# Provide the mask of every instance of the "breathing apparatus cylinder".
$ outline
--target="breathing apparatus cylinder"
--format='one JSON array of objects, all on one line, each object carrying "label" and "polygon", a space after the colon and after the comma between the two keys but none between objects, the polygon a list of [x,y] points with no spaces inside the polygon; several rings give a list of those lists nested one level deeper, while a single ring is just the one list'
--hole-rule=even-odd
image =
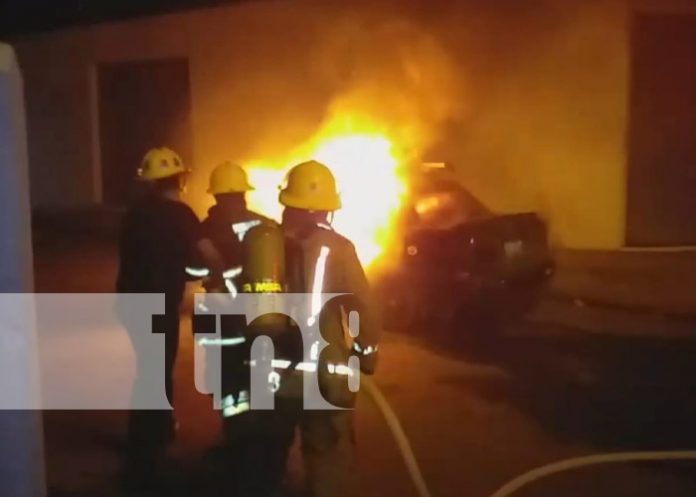
[{"label": "breathing apparatus cylinder", "polygon": [[274,336],[287,330],[289,320],[285,314],[271,313],[274,295],[278,296],[285,291],[285,242],[283,230],[278,224],[268,222],[252,228],[246,235],[244,242],[244,271],[242,276],[243,284],[242,293],[263,295],[254,305],[258,305],[259,317],[252,322],[249,328],[252,334],[264,334],[270,336]]},{"label": "breathing apparatus cylinder", "polygon": [[[291,242],[287,246],[283,229],[275,223],[264,223],[247,231],[244,241],[244,270],[242,276],[242,293],[263,295],[265,297],[258,300],[258,318],[251,323],[248,329],[252,335],[266,335],[273,338],[290,330],[290,319],[284,314],[272,313],[270,305],[274,296],[281,298],[280,294],[297,285],[292,271],[286,272],[286,256],[291,253],[291,261],[297,249]],[[408,471],[421,497],[431,497],[409,442],[397,417],[379,389],[368,377],[363,375],[361,384],[365,386],[366,390],[384,416],[407,466]],[[301,376],[297,376],[293,382],[288,376],[283,379],[283,388],[279,394],[286,396],[301,396],[303,390]],[[353,405],[351,393],[346,405]],[[330,399],[337,406],[343,402]],[[347,388],[339,390],[348,392]]]}]

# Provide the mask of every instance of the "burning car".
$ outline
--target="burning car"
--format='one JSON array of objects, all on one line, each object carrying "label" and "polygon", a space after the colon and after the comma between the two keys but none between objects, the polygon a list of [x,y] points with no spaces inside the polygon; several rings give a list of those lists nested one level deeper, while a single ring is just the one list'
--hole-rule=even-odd
[{"label": "burning car", "polygon": [[375,283],[384,306],[386,320],[393,326],[407,327],[420,322],[448,322],[459,319],[472,323],[478,328],[518,318],[533,309],[554,268],[547,238],[547,224],[535,213],[498,214],[491,211],[458,182],[445,164],[435,163],[421,166],[410,182],[410,193],[400,216],[399,229],[403,239],[395,264],[381,272]]},{"label": "burning car", "polygon": [[251,179],[258,189],[249,195],[251,208],[269,217],[280,219],[280,207],[277,201],[277,188],[291,165],[312,158],[329,166],[337,178],[344,206],[335,216],[333,227],[353,242],[383,305],[388,325],[401,329],[418,322],[437,320],[448,321],[458,317],[485,323],[499,322],[501,317],[516,319],[533,308],[552,271],[552,265],[545,223],[536,213],[499,215],[487,208],[460,183],[450,168],[444,163],[424,163],[411,168],[394,139],[373,130],[370,119],[361,122],[358,118],[333,120],[305,144],[273,161],[265,160],[247,165]]}]

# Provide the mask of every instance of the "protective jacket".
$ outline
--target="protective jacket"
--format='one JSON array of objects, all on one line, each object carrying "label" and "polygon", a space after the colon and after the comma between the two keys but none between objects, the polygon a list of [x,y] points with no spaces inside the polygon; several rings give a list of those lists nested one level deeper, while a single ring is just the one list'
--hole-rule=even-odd
[{"label": "protective jacket", "polygon": [[[349,358],[356,354],[360,360],[360,370],[369,374],[374,372],[380,335],[380,327],[377,307],[372,297],[366,276],[352,243],[327,225],[320,224],[298,231],[286,231],[289,259],[285,264],[290,292],[310,294],[314,297],[323,294],[343,294],[343,296],[330,300],[320,309],[314,309],[322,337],[329,345],[324,348],[318,360],[317,368],[320,387],[325,399],[332,404],[343,407],[352,407],[355,397],[348,388],[347,375]],[[349,315],[356,310],[359,317],[356,330],[349,330]],[[351,332],[358,333],[354,339]]]}]

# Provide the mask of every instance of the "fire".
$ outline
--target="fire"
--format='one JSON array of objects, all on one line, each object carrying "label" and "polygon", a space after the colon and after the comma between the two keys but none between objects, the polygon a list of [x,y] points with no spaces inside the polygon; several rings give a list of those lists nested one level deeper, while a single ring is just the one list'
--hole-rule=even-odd
[{"label": "fire", "polygon": [[345,209],[335,214],[335,228],[354,242],[361,261],[368,265],[378,257],[390,242],[390,229],[400,206],[405,189],[404,185],[398,173],[399,163],[392,151],[393,147],[390,141],[383,136],[363,135],[349,135],[331,139],[321,144],[315,154],[316,159],[330,167],[336,175]]},{"label": "fire", "polygon": [[311,159],[317,160],[328,166],[336,177],[344,208],[336,213],[334,220],[335,229],[354,243],[359,257],[364,265],[369,266],[393,243],[393,226],[406,190],[405,181],[399,170],[401,163],[393,143],[387,136],[375,131],[354,131],[342,132],[328,127],[326,133],[321,133],[297,152],[272,164],[264,163],[247,164],[251,181],[257,189],[249,195],[250,208],[278,220],[282,209],[278,202],[278,188],[290,168],[297,163]]},{"label": "fire", "polygon": [[[466,99],[462,92],[465,86],[459,65],[453,62],[439,33],[431,33],[427,23],[411,22],[408,18],[385,16],[379,8],[365,11],[347,9],[335,22],[318,24],[310,34],[316,42],[308,46],[291,77],[286,79],[286,67],[268,69],[251,63],[247,80],[243,82],[222,77],[212,82],[206,95],[206,109],[218,109],[221,121],[231,123],[218,131],[211,127],[197,158],[203,165],[196,179],[204,185],[206,169],[225,158],[245,165],[257,190],[249,194],[250,207],[276,220],[280,219],[281,207],[278,203],[278,188],[293,165],[312,159],[325,163],[336,175],[344,208],[335,214],[334,227],[355,244],[360,260],[371,269],[372,276],[397,260],[389,255],[399,246],[398,213],[406,198],[407,168],[434,151],[445,137],[441,134],[454,122],[463,122]],[[201,211],[212,199],[200,199]],[[247,120],[254,123],[245,130]],[[244,132],[236,137],[237,127]]]}]

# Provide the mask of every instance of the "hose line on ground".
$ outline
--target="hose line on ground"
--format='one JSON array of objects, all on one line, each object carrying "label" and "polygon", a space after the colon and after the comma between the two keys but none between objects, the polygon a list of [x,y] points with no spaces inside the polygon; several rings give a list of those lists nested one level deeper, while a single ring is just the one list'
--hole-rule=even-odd
[{"label": "hose line on ground", "polygon": [[532,470],[510,481],[494,493],[491,497],[510,497],[523,488],[539,480],[555,474],[567,471],[600,464],[644,461],[648,461],[696,460],[696,451],[657,451],[651,452],[634,452],[601,454],[574,458],[556,462]]},{"label": "hose line on ground", "polygon": [[396,442],[409,474],[417,490],[420,497],[431,497],[431,494],[427,486],[416,458],[410,443],[397,416],[379,388],[371,378],[363,374],[361,377],[361,385],[365,387],[365,392],[369,395],[384,417],[387,424]]},{"label": "hose line on ground", "polygon": [[[683,460],[696,460],[696,451],[644,451],[642,452],[630,452],[599,454],[568,459],[556,462],[534,469],[515,478],[498,489],[491,497],[510,497],[525,487],[541,479],[563,472],[601,464],[640,462],[653,462]],[[361,383],[367,393],[381,412],[396,442],[409,474],[417,490],[420,497],[432,497],[424,478],[410,443],[396,414],[376,384],[369,376],[361,375]]]}]

